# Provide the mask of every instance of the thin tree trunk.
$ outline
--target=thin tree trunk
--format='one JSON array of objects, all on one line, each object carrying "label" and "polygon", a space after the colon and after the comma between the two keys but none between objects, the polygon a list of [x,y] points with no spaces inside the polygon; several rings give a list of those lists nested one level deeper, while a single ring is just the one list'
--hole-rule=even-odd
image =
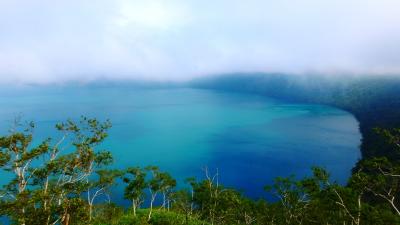
[{"label": "thin tree trunk", "polygon": [[65,222],[65,225],[69,225],[70,216],[71,215],[67,214]]},{"label": "thin tree trunk", "polygon": [[133,212],[134,217],[136,217],[136,206],[137,208],[135,201],[136,200],[132,200],[132,204]]},{"label": "thin tree trunk", "polygon": [[166,206],[166,195],[164,191],[163,196],[163,204],[162,206],[165,210]]},{"label": "thin tree trunk", "polygon": [[150,210],[148,216],[148,220],[152,219],[151,218],[152,213],[153,209],[153,205],[155,198],[156,195],[153,195],[151,199],[150,206]]},{"label": "thin tree trunk", "polygon": [[92,221],[92,214],[93,208],[93,204],[89,204],[89,221]]},{"label": "thin tree trunk", "polygon": [[358,209],[357,222],[356,220],[357,224],[358,225],[360,225],[361,215],[361,200],[362,192],[358,197]]}]

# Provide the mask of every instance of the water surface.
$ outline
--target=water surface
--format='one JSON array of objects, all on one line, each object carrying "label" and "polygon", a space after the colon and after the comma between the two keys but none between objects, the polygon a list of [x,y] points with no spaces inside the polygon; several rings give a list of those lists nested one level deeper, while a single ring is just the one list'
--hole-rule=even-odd
[{"label": "water surface", "polygon": [[3,135],[16,115],[22,114],[24,119],[36,121],[37,127],[35,134],[37,138],[55,135],[54,124],[68,118],[77,119],[81,115],[103,119],[110,118],[113,126],[109,133],[109,137],[102,147],[112,151],[115,158],[115,167],[156,165],[169,172],[180,181],[192,176],[203,177],[202,168],[207,167],[212,171],[218,169],[221,183],[243,190],[249,197],[259,197],[263,195],[263,186],[270,183],[274,177],[295,174],[300,177],[310,174],[310,166],[322,166],[328,169],[336,181],[345,182],[354,164],[360,156],[359,148],[360,138],[357,121],[351,114],[335,108],[319,105],[294,104],[261,96],[204,90],[190,89],[141,89],[125,87],[65,87],[39,87],[3,89],[0,93],[0,129]]}]

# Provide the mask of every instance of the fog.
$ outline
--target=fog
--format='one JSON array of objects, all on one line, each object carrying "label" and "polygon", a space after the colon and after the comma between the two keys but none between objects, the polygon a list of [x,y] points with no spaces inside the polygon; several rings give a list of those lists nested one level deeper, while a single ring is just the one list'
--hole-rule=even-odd
[{"label": "fog", "polygon": [[164,81],[187,80],[213,74],[237,72],[275,72],[297,74],[315,73],[328,75],[343,74],[400,74],[400,0],[283,0],[279,1],[265,0],[222,0],[204,1],[186,0],[98,0],[94,1],[84,0],[55,1],[47,0],[0,0],[0,83],[48,83],[72,81],[114,80],[139,79]]}]

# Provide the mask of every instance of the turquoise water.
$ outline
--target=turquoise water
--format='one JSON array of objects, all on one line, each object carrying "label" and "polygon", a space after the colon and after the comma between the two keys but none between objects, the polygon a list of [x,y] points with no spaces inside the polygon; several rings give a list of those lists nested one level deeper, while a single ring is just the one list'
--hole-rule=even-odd
[{"label": "turquoise water", "polygon": [[168,171],[180,181],[192,176],[203,177],[202,168],[207,166],[212,172],[218,169],[221,183],[243,190],[249,197],[259,197],[263,195],[263,186],[270,183],[274,177],[295,174],[300,177],[310,174],[310,166],[322,166],[328,169],[336,181],[345,182],[359,156],[360,134],[358,130],[358,123],[351,114],[335,108],[319,105],[294,104],[260,96],[194,89],[141,89],[125,87],[67,87],[51,87],[9,88],[0,90],[0,131],[4,134],[15,115],[21,114],[25,120],[35,120],[37,125],[35,135],[38,139],[55,135],[54,124],[68,118],[77,119],[81,115],[102,119],[109,118],[113,124],[109,137],[102,147],[112,151],[115,158],[115,167],[122,168],[133,166],[157,165],[163,170]]}]

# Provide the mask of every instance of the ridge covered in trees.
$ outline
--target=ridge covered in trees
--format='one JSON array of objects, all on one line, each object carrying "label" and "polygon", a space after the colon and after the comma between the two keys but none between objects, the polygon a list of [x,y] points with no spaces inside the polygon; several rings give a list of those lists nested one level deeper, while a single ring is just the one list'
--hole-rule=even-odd
[{"label": "ridge covered in trees", "polygon": [[400,76],[377,76],[367,75],[363,76],[339,75],[335,76],[305,75],[271,74],[260,73],[250,74],[229,74],[194,80],[189,83],[190,87],[218,90],[231,91],[257,94],[293,102],[328,105],[340,108],[353,114],[359,122],[360,131],[362,135],[361,151],[363,159],[383,156],[392,159],[400,160],[400,153],[391,145],[386,143],[374,129],[378,127],[386,129],[400,128]]},{"label": "ridge covered in trees", "polygon": [[[23,225],[76,224],[163,224],[205,224],[291,224],[380,224],[385,225],[400,224],[400,161],[384,157],[362,159],[345,187],[331,180],[328,172],[322,168],[312,168],[313,175],[302,179],[292,177],[277,177],[273,184],[265,187],[265,191],[274,195],[278,200],[271,203],[264,199],[254,200],[245,197],[239,191],[225,187],[219,183],[219,175],[204,168],[205,178],[201,180],[191,178],[187,180],[186,188],[177,188],[176,180],[169,174],[154,166],[142,168],[134,166],[121,170],[117,170],[110,167],[113,161],[111,153],[101,149],[101,144],[107,136],[107,132],[111,125],[110,121],[103,121],[83,117],[78,122],[70,120],[55,126],[58,133],[54,137],[43,140],[33,140],[34,123],[23,123],[16,121],[9,134],[0,137],[0,167],[10,178],[0,191],[0,215],[8,217],[10,223]],[[375,131],[394,149],[400,152],[400,129],[382,129]],[[116,185],[124,185],[124,198],[130,201],[129,207],[119,206],[113,203],[112,189]]]}]

